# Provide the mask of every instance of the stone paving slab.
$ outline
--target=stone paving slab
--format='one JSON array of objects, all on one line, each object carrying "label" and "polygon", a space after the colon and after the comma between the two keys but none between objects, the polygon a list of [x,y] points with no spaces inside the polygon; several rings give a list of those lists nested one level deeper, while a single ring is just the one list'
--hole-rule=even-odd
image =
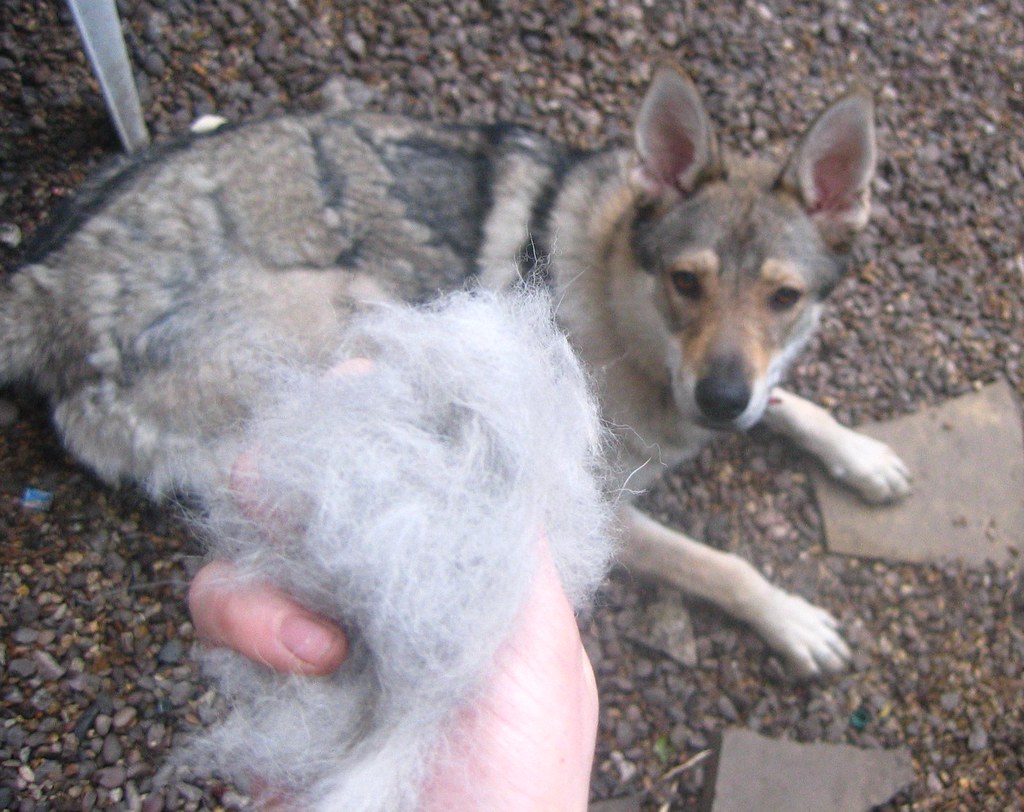
[{"label": "stone paving slab", "polygon": [[704,812],[748,812],[752,810],[796,812],[863,812],[887,801],[914,780],[910,749],[873,750],[842,744],[803,744],[787,740],[767,738],[751,730],[733,728],[723,732],[714,763],[710,765],[700,809]]},{"label": "stone paving slab", "polygon": [[865,433],[891,445],[909,466],[914,476],[914,492],[898,505],[874,506],[864,503],[817,468],[811,473],[823,517],[828,548],[833,552],[902,561],[929,562],[945,559],[961,559],[970,565],[979,565],[988,559],[1003,563],[1010,555],[1010,547],[1024,552],[1024,446],[1020,408],[1009,384],[1004,381],[904,418],[857,428]]}]

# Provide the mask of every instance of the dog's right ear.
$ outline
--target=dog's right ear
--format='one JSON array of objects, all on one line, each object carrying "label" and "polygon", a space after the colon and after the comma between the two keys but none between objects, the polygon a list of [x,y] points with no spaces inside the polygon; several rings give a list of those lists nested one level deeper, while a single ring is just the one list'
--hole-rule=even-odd
[{"label": "dog's right ear", "polygon": [[697,90],[692,81],[677,68],[663,67],[657,71],[641,106],[635,126],[635,140],[638,162],[632,178],[640,189],[653,197],[660,197],[667,192],[692,193],[702,181],[720,172],[718,145],[712,124]]}]

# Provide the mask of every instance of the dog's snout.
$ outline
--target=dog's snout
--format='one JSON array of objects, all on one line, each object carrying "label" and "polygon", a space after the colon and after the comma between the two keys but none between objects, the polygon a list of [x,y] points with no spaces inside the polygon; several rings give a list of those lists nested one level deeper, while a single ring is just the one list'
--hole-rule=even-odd
[{"label": "dog's snout", "polygon": [[712,365],[708,372],[698,381],[695,392],[697,404],[705,417],[717,423],[725,423],[735,420],[746,410],[751,398],[751,389],[746,379],[741,361],[737,358],[730,358]]}]

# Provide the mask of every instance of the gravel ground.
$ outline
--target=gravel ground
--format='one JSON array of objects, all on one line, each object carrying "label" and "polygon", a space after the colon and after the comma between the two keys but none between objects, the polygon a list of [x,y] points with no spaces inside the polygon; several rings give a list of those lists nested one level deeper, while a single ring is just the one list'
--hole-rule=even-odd
[{"label": "gravel ground", "polygon": [[[653,64],[668,56],[692,72],[728,144],[770,149],[854,80],[877,91],[881,148],[875,219],[861,247],[858,268],[837,291],[820,335],[795,368],[794,387],[852,424],[907,413],[1004,375],[1022,395],[1021,347],[1024,343],[1024,10],[1018,1],[925,3],[779,2],[489,2],[482,0],[382,3],[121,1],[148,126],[158,140],[181,131],[199,114],[215,112],[235,120],[316,105],[322,81],[337,73],[362,81],[369,106],[456,120],[515,120],[586,147],[628,137],[631,114]],[[726,438],[645,498],[657,515],[753,560],[776,581],[822,604],[840,616],[855,650],[855,669],[821,684],[793,685],[754,635],[705,607],[692,605],[696,663],[686,666],[633,642],[658,591],[615,578],[585,632],[604,698],[592,797],[637,796],[644,809],[695,809],[704,779],[703,754],[723,727],[740,724],[777,737],[912,749],[917,779],[885,809],[1010,809],[1024,805],[1024,599],[1019,562],[971,572],[958,565],[914,566],[827,556],[803,459],[771,437]],[[41,405],[19,394],[0,408],[0,669],[0,809],[232,809],[244,806],[244,795],[214,778],[176,771],[164,763],[173,743],[217,712],[190,658],[193,634],[182,600],[199,552],[173,510],[150,507],[136,492],[105,489],[65,457],[54,438]],[[118,149],[63,4],[5,0],[0,27],[0,258],[6,271],[15,267],[31,235],[92,168]],[[53,509],[34,513],[20,503],[27,485],[54,492]]]}]

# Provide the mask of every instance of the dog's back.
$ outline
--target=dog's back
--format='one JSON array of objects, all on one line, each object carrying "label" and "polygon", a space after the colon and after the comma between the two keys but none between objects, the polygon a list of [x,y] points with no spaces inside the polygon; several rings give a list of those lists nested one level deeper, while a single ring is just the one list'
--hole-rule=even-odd
[{"label": "dog's back", "polygon": [[[71,214],[73,228],[58,229],[44,255],[8,280],[0,301],[0,383],[26,379],[53,402],[56,422],[71,450],[108,480],[143,479],[154,492],[217,474],[221,462],[204,458],[202,439],[237,421],[258,389],[261,364],[252,347],[316,359],[345,315],[369,302],[422,300],[463,285],[475,274],[485,235],[503,245],[526,240],[527,223],[507,229],[509,205],[527,219],[561,155],[556,147],[523,129],[446,127],[389,116],[324,114],[268,120],[162,149],[108,177]],[[500,192],[502,212],[488,220]]]}]

